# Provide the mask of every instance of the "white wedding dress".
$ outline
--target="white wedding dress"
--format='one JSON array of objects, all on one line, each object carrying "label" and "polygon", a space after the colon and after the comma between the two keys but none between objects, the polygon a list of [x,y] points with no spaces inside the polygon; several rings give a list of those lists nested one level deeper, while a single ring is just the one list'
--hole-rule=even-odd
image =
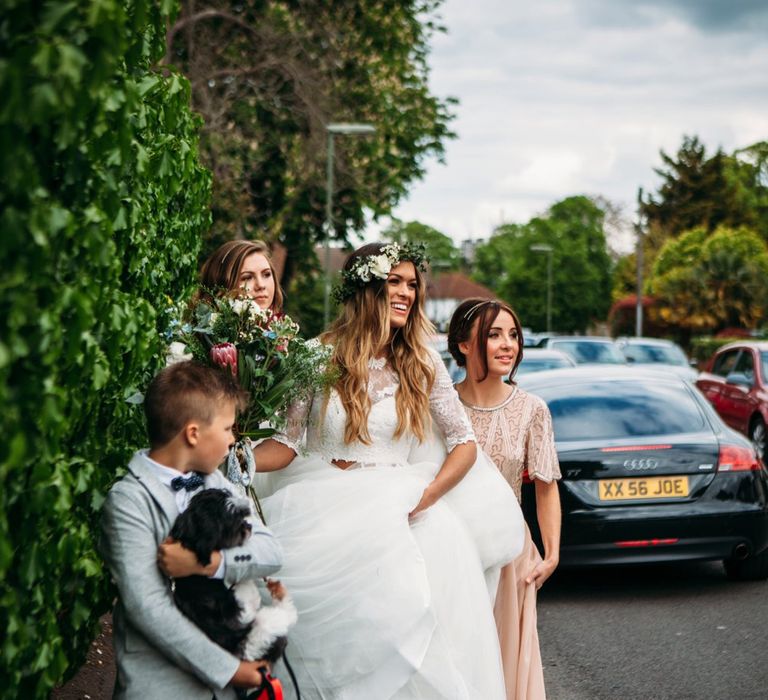
[{"label": "white wedding dress", "polygon": [[[289,635],[288,658],[296,673],[304,700],[502,700],[505,695],[497,635],[485,575],[514,558],[523,548],[523,523],[516,497],[498,471],[483,454],[461,483],[411,523],[407,517],[440,466],[446,449],[436,442],[419,446],[411,434],[395,440],[397,375],[382,361],[371,361],[368,391],[372,401],[369,423],[372,445],[343,443],[346,415],[336,392],[292,409],[287,429],[274,438],[294,448],[299,455],[286,469],[259,477],[256,486],[261,493],[272,493],[261,500],[265,518],[284,549],[284,564],[278,576],[293,597],[300,619]],[[438,375],[429,401],[433,417],[449,449],[475,437],[441,360],[434,355]],[[332,459],[355,461],[354,467],[343,470],[331,464]],[[277,669],[289,698],[293,690],[284,669]]]}]

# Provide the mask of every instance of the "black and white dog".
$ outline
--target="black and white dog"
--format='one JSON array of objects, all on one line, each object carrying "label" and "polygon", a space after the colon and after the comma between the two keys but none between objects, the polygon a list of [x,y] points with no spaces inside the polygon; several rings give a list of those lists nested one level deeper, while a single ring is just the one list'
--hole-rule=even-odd
[{"label": "black and white dog", "polygon": [[[209,638],[241,659],[249,660],[264,659],[274,664],[281,656],[286,644],[286,634],[297,619],[296,609],[281,583],[274,581],[267,582],[273,605],[262,607],[260,591],[255,581],[243,581],[230,588],[221,580],[196,575],[175,579],[174,600],[181,611],[206,633]],[[205,489],[192,498],[187,508],[177,519],[170,533],[171,537],[196,554],[200,563],[206,566],[210,564],[212,551],[241,546],[251,533],[251,512],[249,499],[236,497],[224,489]]]}]

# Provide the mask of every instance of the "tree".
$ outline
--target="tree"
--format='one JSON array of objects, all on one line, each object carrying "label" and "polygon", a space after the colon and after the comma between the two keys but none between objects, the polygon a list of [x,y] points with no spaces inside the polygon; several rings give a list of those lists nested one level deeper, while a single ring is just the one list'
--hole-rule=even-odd
[{"label": "tree", "polygon": [[431,267],[434,272],[454,271],[459,269],[462,261],[461,251],[455,245],[450,237],[427,225],[417,221],[412,221],[405,223],[397,219],[393,219],[391,224],[382,234],[385,239],[399,243],[409,242],[426,244]]},{"label": "tree", "polygon": [[452,135],[448,128],[453,100],[436,98],[428,91],[428,40],[439,29],[433,18],[441,0],[408,0],[396,3],[379,0],[342,0],[330,3],[301,0],[250,0],[243,2],[184,0],[182,13],[168,32],[167,61],[180,65],[192,83],[194,107],[204,116],[203,153],[214,175],[214,226],[206,251],[224,239],[243,234],[281,241],[288,249],[284,281],[289,285],[297,266],[317,267],[311,249],[324,238],[327,136],[325,125],[331,122],[367,122],[376,125],[376,134],[367,137],[341,136],[336,139],[333,240],[346,243],[350,232],[363,227],[367,211],[375,217],[388,213],[412,182],[423,175],[426,156],[442,157],[444,141]]},{"label": "tree", "polygon": [[715,332],[730,327],[753,328],[763,319],[768,308],[768,247],[756,233],[746,228],[732,229],[724,226],[711,233],[701,226],[665,243],[656,260],[648,286],[651,293],[660,298],[660,317],[666,322],[693,332]]},{"label": "tree", "polygon": [[647,221],[647,245],[651,253],[660,249],[667,239],[700,226],[711,232],[721,225],[735,228],[746,226],[757,231],[768,241],[768,185],[765,180],[766,146],[760,143],[727,156],[720,148],[711,158],[707,156],[705,147],[697,137],[686,137],[674,158],[661,151],[664,167],[654,170],[663,180],[657,192],[642,205],[641,210]]},{"label": "tree", "polygon": [[526,224],[509,224],[499,227],[487,243],[479,246],[476,252],[474,279],[494,290],[499,296],[512,304],[521,315],[523,323],[538,330],[546,328],[547,278],[547,255],[531,251],[531,245],[544,243],[552,247],[553,288],[552,321],[554,328],[562,332],[583,331],[592,323],[604,320],[611,303],[611,260],[607,249],[604,228],[604,211],[587,196],[573,196],[552,205],[545,215],[533,219]]}]

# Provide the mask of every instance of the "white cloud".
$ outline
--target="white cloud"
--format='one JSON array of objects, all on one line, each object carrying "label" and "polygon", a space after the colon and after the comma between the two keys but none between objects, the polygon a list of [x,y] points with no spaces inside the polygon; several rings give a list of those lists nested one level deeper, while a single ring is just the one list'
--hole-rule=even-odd
[{"label": "white cloud", "polygon": [[448,0],[441,12],[449,34],[435,36],[430,60],[432,89],[438,96],[455,95],[461,100],[453,127],[459,138],[447,144],[445,165],[429,162],[425,179],[413,186],[410,195],[394,212],[399,219],[423,221],[458,239],[485,237],[503,220],[525,221],[562,198],[573,194],[601,194],[633,213],[638,186],[653,189],[658,183],[652,168],[660,166],[659,150],[675,154],[684,134],[698,135],[711,151],[722,146],[727,152],[768,137],[768,38],[762,29],[768,4],[747,0],[724,3],[713,0],[541,0],[538,4],[495,0]]}]

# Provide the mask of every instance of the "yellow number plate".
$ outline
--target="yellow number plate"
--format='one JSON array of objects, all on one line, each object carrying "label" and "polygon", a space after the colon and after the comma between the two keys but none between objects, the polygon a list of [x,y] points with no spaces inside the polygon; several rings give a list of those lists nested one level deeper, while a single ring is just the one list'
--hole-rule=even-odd
[{"label": "yellow number plate", "polygon": [[598,491],[599,499],[604,501],[621,500],[654,499],[679,498],[688,496],[689,492],[688,476],[676,476],[674,477],[654,477],[615,479],[599,480],[598,485]]}]

